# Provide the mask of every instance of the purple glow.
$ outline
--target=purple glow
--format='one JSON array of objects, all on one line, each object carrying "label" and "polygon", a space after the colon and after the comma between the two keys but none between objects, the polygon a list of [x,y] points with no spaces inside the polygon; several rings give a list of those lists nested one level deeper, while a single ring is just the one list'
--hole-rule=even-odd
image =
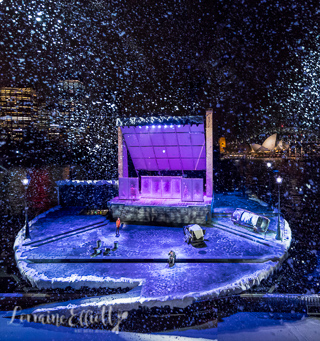
[{"label": "purple glow", "polygon": [[162,181],[161,177],[152,177],[151,184],[151,189],[152,197],[155,198],[161,198],[162,196],[161,179]]},{"label": "purple glow", "polygon": [[182,179],[181,188],[182,191],[181,196],[181,200],[184,201],[192,201],[192,179]]},{"label": "purple glow", "polygon": [[[140,198],[159,199],[178,199],[185,202],[200,202],[204,200],[203,191],[203,179],[184,178],[173,176],[141,176],[141,197],[139,193],[139,182],[138,178],[119,178],[119,199],[124,200],[140,200]],[[167,162],[167,160],[161,160],[161,162]]]},{"label": "purple glow", "polygon": [[188,178],[186,179],[182,179],[181,185],[182,189],[181,198],[182,201],[202,201],[204,200],[203,193],[203,179],[194,179]]},{"label": "purple glow", "polygon": [[137,178],[119,178],[119,198],[121,199],[125,199],[138,200],[140,196],[139,195],[139,179]]},{"label": "purple glow", "polygon": [[162,169],[170,169],[169,161],[166,159],[158,159],[157,162],[159,168]]},{"label": "purple glow", "polygon": [[152,197],[151,188],[151,181],[152,177],[146,177],[142,176],[141,179],[141,197],[146,198],[150,198]]},{"label": "purple glow", "polygon": [[180,199],[181,201],[181,177],[171,177],[172,189],[172,198],[175,199]]},{"label": "purple glow", "polygon": [[[141,198],[148,198],[161,199],[159,198],[168,199],[181,199],[181,177],[165,177],[157,176],[151,177],[153,176],[141,176]],[[167,160],[162,160],[159,162],[167,162]]]},{"label": "purple glow", "polygon": [[[124,204],[127,206],[169,206],[173,207],[177,206],[182,207],[186,207],[190,205],[190,203],[188,202],[182,202],[181,200],[181,196],[178,198],[174,198],[174,197],[166,199],[167,198],[158,198],[160,199],[152,198],[148,198],[140,197],[140,200],[121,199],[118,197],[113,198],[110,202],[110,203],[115,204]],[[192,202],[192,206],[197,206],[210,205],[211,203],[212,198],[208,198],[204,196],[204,200],[202,201],[197,202],[197,201]]]},{"label": "purple glow", "polygon": [[[179,125],[170,125],[170,130],[164,129],[165,126],[160,126],[160,129],[154,129],[150,130],[148,126],[136,127],[122,127],[123,135],[134,165],[135,169],[140,170],[140,169],[157,171],[164,170],[205,170],[206,166],[204,124],[197,125],[187,125],[183,126]],[[157,128],[154,124],[151,128]]]}]

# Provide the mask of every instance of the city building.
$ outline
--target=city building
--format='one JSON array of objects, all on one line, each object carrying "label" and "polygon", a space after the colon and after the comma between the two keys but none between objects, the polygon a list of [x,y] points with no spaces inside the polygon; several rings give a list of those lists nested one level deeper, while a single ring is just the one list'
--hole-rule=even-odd
[{"label": "city building", "polygon": [[21,141],[27,130],[37,126],[38,110],[37,95],[35,90],[31,88],[22,88],[4,87],[0,89],[0,140],[8,140]]}]

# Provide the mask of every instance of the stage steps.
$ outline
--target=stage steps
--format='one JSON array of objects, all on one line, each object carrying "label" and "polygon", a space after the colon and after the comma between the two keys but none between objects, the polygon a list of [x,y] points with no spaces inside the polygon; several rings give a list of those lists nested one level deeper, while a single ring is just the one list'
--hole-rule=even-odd
[{"label": "stage steps", "polygon": [[32,241],[33,242],[23,244],[23,246],[26,246],[37,247],[57,241],[72,236],[84,233],[101,227],[106,226],[109,224],[109,220],[107,220],[103,222],[100,222],[88,225],[62,233],[45,238],[40,240]]}]

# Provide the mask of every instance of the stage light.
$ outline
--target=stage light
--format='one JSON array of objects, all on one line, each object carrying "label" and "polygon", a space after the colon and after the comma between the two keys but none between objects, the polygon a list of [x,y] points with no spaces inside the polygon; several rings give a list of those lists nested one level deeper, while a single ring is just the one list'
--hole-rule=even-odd
[{"label": "stage light", "polygon": [[154,124],[153,126],[152,124],[152,128],[155,128]]},{"label": "stage light", "polygon": [[141,126],[138,127],[141,129]]},{"label": "stage light", "polygon": [[23,179],[22,182],[24,186],[28,186],[30,182],[30,179],[26,178],[27,179]]},{"label": "stage light", "polygon": [[25,196],[25,239],[31,239],[30,236],[29,228],[28,211],[27,194],[27,190],[31,180],[31,178],[29,174],[27,174],[25,178],[21,180],[23,185],[24,185],[25,189],[24,198]]},{"label": "stage light", "polygon": [[161,127],[161,125],[158,125],[159,130]]},{"label": "stage light", "polygon": [[167,125],[164,125],[164,128],[167,128]]},{"label": "stage light", "polygon": [[146,129],[150,128],[148,127],[150,126],[146,126]]},{"label": "stage light", "polygon": [[170,128],[173,128],[173,125],[170,125]]},{"label": "stage light", "polygon": [[178,125],[178,128],[180,128],[180,125]]},{"label": "stage light", "polygon": [[165,150],[163,150],[163,153],[165,153]]},{"label": "stage light", "polygon": [[272,165],[271,162],[267,162],[267,166],[269,169]]}]

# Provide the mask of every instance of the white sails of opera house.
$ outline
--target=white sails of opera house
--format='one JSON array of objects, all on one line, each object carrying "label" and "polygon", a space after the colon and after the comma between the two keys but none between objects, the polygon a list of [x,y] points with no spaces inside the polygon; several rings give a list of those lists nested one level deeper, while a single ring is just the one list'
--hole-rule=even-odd
[{"label": "white sails of opera house", "polygon": [[278,140],[277,138],[278,134],[276,133],[272,135],[265,140],[262,145],[258,144],[251,144],[251,149],[252,147],[253,152],[269,152],[276,151],[287,150],[289,147],[289,143],[287,142],[283,142],[282,140]]}]

